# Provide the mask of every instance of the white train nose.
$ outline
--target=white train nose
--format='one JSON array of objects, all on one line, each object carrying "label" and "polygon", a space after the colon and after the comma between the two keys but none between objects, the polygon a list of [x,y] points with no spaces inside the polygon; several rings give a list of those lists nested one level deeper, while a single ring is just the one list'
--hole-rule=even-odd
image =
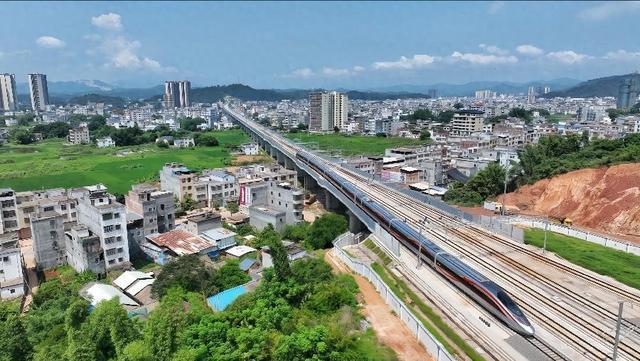
[{"label": "white train nose", "polygon": [[524,335],[527,336],[532,336],[535,334],[535,330],[534,330],[533,326],[519,325],[522,327]]}]

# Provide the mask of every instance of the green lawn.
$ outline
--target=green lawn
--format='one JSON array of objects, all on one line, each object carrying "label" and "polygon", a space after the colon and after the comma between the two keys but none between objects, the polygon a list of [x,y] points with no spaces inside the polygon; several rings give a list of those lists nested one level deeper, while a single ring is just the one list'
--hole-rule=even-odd
[{"label": "green lawn", "polygon": [[[640,289],[640,256],[610,248],[576,238],[548,231],[547,250],[555,253],[568,261],[603,275],[609,276],[629,286]],[[533,245],[541,248],[543,246],[544,234],[544,230],[540,229],[525,229],[525,243]]]},{"label": "green lawn", "polygon": [[332,152],[341,152],[342,155],[382,155],[387,148],[425,144],[425,141],[421,141],[417,139],[413,139],[394,137],[385,138],[381,137],[356,135],[334,134],[291,133],[288,133],[284,135],[290,139],[299,142],[312,149],[320,149]]},{"label": "green lawn", "polygon": [[7,187],[20,191],[59,187],[68,188],[99,183],[105,184],[111,192],[126,193],[132,184],[157,177],[160,169],[166,162],[180,162],[195,170],[200,169],[222,167],[226,161],[232,161],[228,147],[250,141],[241,130],[235,129],[216,133],[220,145],[216,147],[198,147],[191,149],[161,149],[152,144],[136,146],[99,149],[92,145],[65,145],[62,140],[50,140],[31,145],[5,145],[0,148],[0,187]]}]

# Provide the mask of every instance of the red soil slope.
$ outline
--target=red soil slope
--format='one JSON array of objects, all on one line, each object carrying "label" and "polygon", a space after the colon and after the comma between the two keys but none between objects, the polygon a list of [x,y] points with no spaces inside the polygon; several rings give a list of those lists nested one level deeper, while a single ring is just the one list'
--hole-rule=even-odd
[{"label": "red soil slope", "polygon": [[583,169],[540,181],[534,184],[521,187],[515,192],[506,195],[506,204],[519,207],[522,214],[539,215],[547,214],[551,217],[561,219],[567,217],[573,220],[575,225],[584,227],[599,231],[623,236],[640,240],[640,163],[633,163],[595,169]]}]

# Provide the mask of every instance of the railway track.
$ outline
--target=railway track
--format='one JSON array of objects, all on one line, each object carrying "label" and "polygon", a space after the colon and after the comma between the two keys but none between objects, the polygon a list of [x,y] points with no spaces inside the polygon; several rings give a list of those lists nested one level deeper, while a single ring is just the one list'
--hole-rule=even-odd
[{"label": "railway track", "polygon": [[572,361],[567,358],[556,350],[556,349],[549,345],[544,341],[537,337],[533,337],[526,340],[530,343],[530,344],[551,360],[556,361]]},{"label": "railway track", "polygon": [[[609,357],[608,353],[601,350],[605,345],[597,348],[588,340],[544,314],[538,311],[537,307],[530,306],[530,300],[533,299],[567,319],[572,320],[581,320],[582,322],[574,323],[575,328],[592,336],[596,339],[604,339],[606,343],[613,343],[613,337],[591,322],[586,320],[581,316],[572,311],[559,306],[554,300],[527,285],[527,280],[514,277],[503,272],[496,266],[477,256],[458,244],[433,231],[432,236],[436,237],[438,241],[446,244],[453,249],[509,283],[513,287],[528,295],[529,301],[518,295],[512,294],[530,314],[536,315],[536,319],[571,342],[576,349],[586,357],[596,360],[605,360]],[[397,199],[398,193],[384,189],[383,198],[373,192],[372,185],[366,183],[362,186],[363,181],[354,178],[346,172],[352,182],[360,183],[360,189],[385,206],[396,210],[396,214],[407,219],[409,223],[418,229],[421,225],[415,215],[425,211],[417,208],[411,201],[403,202],[403,207],[389,202],[389,199]],[[623,340],[620,344],[620,349],[634,359],[640,359],[640,352]],[[483,244],[483,250],[497,255],[501,254]],[[513,261],[509,266],[522,271],[522,265]],[[561,291],[571,297],[576,294],[566,289]],[[397,210],[403,208],[409,209],[416,213],[409,213]],[[529,277],[537,277],[538,273],[529,273]],[[469,243],[469,235],[464,235],[465,240]],[[594,303],[588,303],[584,306],[590,307]],[[453,233],[453,229],[448,230]]]},{"label": "railway track", "polygon": [[[487,253],[495,255],[511,267],[535,279],[540,279],[541,275],[530,268],[525,266],[478,240],[475,237],[496,242],[600,287],[635,302],[640,302],[640,296],[627,290],[608,283],[594,276],[538,254],[522,245],[506,240],[480,228],[470,226],[447,214],[443,214],[426,205],[417,202],[408,196],[377,183],[370,183],[354,172],[345,169],[339,166],[333,165],[334,169],[350,178],[353,183],[360,183],[360,189],[379,202],[405,217],[413,226],[418,227],[420,219],[415,219],[414,215],[398,210],[406,207],[419,214],[430,214],[433,221],[466,242],[482,249]],[[527,295],[527,299],[541,303],[553,311],[572,321],[574,327],[593,336],[597,341],[600,337],[607,343],[613,343],[613,337],[589,321],[572,311],[558,306],[553,300],[524,284],[526,281],[504,273],[496,266],[480,258],[434,231],[430,229],[430,234],[453,249],[509,283],[517,290]],[[551,316],[533,306],[521,296],[511,294],[532,316],[557,334],[574,343],[574,347],[579,348],[584,356],[596,360],[605,360],[609,358],[608,352],[604,352],[583,338]],[[579,294],[560,285],[555,290],[571,298],[577,296],[581,304],[597,314],[610,320],[616,316],[613,312],[591,302]],[[620,351],[636,360],[640,360],[640,352],[623,340],[620,344]],[[299,146],[293,146],[287,141],[277,141],[294,155]],[[401,204],[388,203],[388,198],[398,200],[402,200]],[[636,327],[627,320],[624,320],[625,325],[631,329]],[[383,199],[372,190],[383,193]],[[547,278],[543,278],[544,282],[554,284]],[[436,215],[444,218],[444,221],[436,219]],[[557,356],[549,355],[553,359],[558,359]],[[270,137],[275,135],[262,132]],[[452,227],[447,222],[453,223],[456,227]],[[543,348],[549,345],[539,344]]]}]

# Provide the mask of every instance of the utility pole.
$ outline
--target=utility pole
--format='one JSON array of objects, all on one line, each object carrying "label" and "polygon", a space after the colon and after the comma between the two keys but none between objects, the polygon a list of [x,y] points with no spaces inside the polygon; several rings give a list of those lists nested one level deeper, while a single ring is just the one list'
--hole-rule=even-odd
[{"label": "utility pole", "polygon": [[543,255],[546,251],[547,241],[548,223],[548,215],[546,215],[545,223],[544,234],[543,252]]},{"label": "utility pole", "polygon": [[613,348],[613,352],[612,361],[617,361],[617,355],[618,347],[620,339],[620,332],[622,317],[623,311],[624,301],[619,301],[619,309],[617,322],[616,329],[615,339]]},{"label": "utility pole", "polygon": [[506,213],[506,203],[505,205],[506,199],[507,187],[508,177],[509,163],[507,163],[507,165],[505,168],[505,177],[504,184],[503,197],[501,213],[504,216]]}]

